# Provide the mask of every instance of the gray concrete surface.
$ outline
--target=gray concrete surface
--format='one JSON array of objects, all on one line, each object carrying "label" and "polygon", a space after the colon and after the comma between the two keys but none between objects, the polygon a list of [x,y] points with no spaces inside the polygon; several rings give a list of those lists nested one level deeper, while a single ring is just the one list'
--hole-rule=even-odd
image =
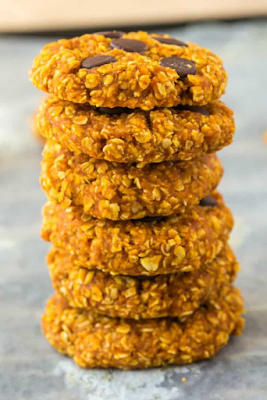
[{"label": "gray concrete surface", "polygon": [[[225,175],[220,188],[236,217],[236,226],[231,240],[243,268],[237,283],[242,288],[247,307],[246,326],[243,337],[232,339],[229,345],[212,360],[185,367],[177,367],[136,372],[110,371],[84,371],[52,349],[41,334],[39,320],[46,300],[52,291],[45,263],[45,255],[49,246],[38,238],[41,224],[41,207],[45,200],[38,183],[41,146],[32,138],[29,126],[29,119],[42,95],[28,82],[27,73],[33,58],[49,38],[17,37],[0,37],[0,211],[0,385],[0,399],[7,400],[62,400],[100,400],[104,399],[173,400],[183,399],[230,400],[260,400],[267,399],[267,222],[267,184],[267,146],[263,144],[262,136],[267,127],[267,104],[266,100],[267,80],[267,26],[265,21],[194,25],[170,30],[170,33],[182,39],[194,41],[210,48],[221,56],[229,73],[229,84],[225,100],[235,111],[237,130],[234,144],[220,153],[225,167]],[[180,380],[186,376],[186,383]]]}]

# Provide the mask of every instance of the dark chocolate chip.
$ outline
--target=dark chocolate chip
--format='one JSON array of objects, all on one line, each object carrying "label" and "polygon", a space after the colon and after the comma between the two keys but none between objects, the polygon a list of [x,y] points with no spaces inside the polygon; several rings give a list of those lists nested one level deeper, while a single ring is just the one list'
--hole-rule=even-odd
[{"label": "dark chocolate chip", "polygon": [[161,216],[155,216],[153,217],[145,217],[141,219],[140,220],[140,221],[145,222],[159,222],[163,220],[165,218]]},{"label": "dark chocolate chip", "polygon": [[81,68],[91,69],[94,68],[102,66],[102,65],[112,63],[117,61],[114,57],[107,55],[101,55],[99,56],[89,57],[83,60],[81,64]]},{"label": "dark chocolate chip", "polygon": [[195,75],[197,70],[196,69],[195,63],[193,61],[182,58],[175,56],[171,57],[166,57],[162,59],[161,58],[160,64],[164,67],[166,67],[174,69],[179,75],[181,79],[185,78],[188,75]]},{"label": "dark chocolate chip", "polygon": [[153,39],[156,40],[161,43],[165,44],[174,45],[182,47],[187,47],[189,46],[185,43],[179,40],[172,38],[160,37],[152,36]]},{"label": "dark chocolate chip", "polygon": [[206,108],[199,106],[198,106],[180,105],[174,108],[179,111],[189,111],[199,113],[205,116],[209,116],[210,115],[208,110]]},{"label": "dark chocolate chip", "polygon": [[114,39],[110,44],[111,48],[121,49],[126,51],[129,52],[136,52],[138,53],[143,52],[148,49],[147,48],[146,44],[140,41],[131,39]]},{"label": "dark chocolate chip", "polygon": [[135,274],[134,278],[141,282],[146,281],[151,281],[155,280],[157,276],[158,276],[160,275],[146,276],[138,275],[136,276]]},{"label": "dark chocolate chip", "polygon": [[101,113],[104,113],[109,115],[120,114],[132,112],[134,110],[128,109],[130,108],[116,107],[112,108],[104,107],[94,107],[95,110]]},{"label": "dark chocolate chip", "polygon": [[111,38],[114,39],[122,37],[125,33],[121,31],[119,31],[113,30],[115,31],[110,31],[96,32],[93,34],[101,35],[107,38]]},{"label": "dark chocolate chip", "polygon": [[218,205],[216,198],[213,196],[211,195],[206,197],[202,199],[201,199],[199,204],[202,206],[209,206],[214,207]]}]

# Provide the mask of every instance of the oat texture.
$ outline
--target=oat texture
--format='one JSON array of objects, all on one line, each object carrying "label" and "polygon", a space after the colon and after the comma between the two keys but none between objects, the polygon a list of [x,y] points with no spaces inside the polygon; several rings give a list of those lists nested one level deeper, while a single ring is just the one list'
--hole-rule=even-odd
[{"label": "oat texture", "polygon": [[48,301],[42,323],[44,333],[48,341],[59,351],[73,358],[76,363],[87,368],[97,367],[133,368],[145,368],[171,364],[186,364],[211,357],[227,344],[230,334],[240,334],[243,326],[241,315],[243,311],[243,303],[240,291],[227,283],[192,315],[182,322],[174,318],[146,319],[140,320],[111,318],[95,314],[92,310],[87,310],[71,308],[66,301],[58,295],[54,296]]},{"label": "oat texture", "polygon": [[75,266],[66,252],[62,252],[52,249],[47,258],[50,274],[54,288],[66,299],[71,307],[95,310],[94,312],[112,317],[141,319],[148,318],[158,318],[168,316],[177,317],[181,319],[188,317],[207,300],[211,293],[226,283],[230,283],[235,279],[239,266],[230,247],[227,244],[214,261],[192,272],[179,273],[149,277],[138,277],[119,275],[113,276],[96,269],[89,270],[81,266]]},{"label": "oat texture", "polygon": [[64,210],[53,202],[49,202],[44,206],[43,213],[44,221],[42,231],[42,238],[50,242],[59,250],[68,252],[72,257],[72,261],[75,265],[90,268],[94,267],[113,274],[134,275],[149,275],[166,274],[181,271],[192,271],[213,260],[227,241],[233,225],[233,220],[231,212],[225,205],[222,198],[219,194],[213,193],[219,204],[215,207],[204,207],[197,205],[190,208],[183,214],[157,220],[119,221],[97,220],[82,212],[82,207],[70,207]]},{"label": "oat texture", "polygon": [[35,113],[31,116],[30,121],[30,128],[33,135],[36,140],[42,145],[44,145],[46,141],[46,139],[44,135],[41,132],[39,128],[39,124],[37,122],[37,113]]},{"label": "oat texture", "polygon": [[142,165],[138,164],[119,164],[95,159],[83,154],[77,154],[69,151],[53,141],[48,141],[45,146],[43,153],[41,180],[42,187],[49,198],[61,204],[64,209],[72,205],[82,205],[85,212],[97,218],[116,220],[138,219],[148,216],[164,216],[184,212],[186,208],[199,202],[201,198],[210,194],[220,182],[223,171],[221,164],[216,155],[207,155],[195,160],[184,162],[166,162]]},{"label": "oat texture", "polygon": [[55,96],[50,96],[42,104],[36,118],[36,126],[39,132],[47,139],[54,139],[70,150],[79,153],[87,154],[94,158],[123,163],[134,162],[143,162],[150,163],[171,160],[188,160],[199,157],[205,154],[215,152],[231,143],[235,129],[232,111],[221,102],[215,101],[206,106],[205,110],[209,115],[193,110],[183,110],[162,108],[149,111],[136,110],[132,111],[125,109],[121,110],[121,114],[110,115],[96,110],[86,105],[77,104],[59,99]]},{"label": "oat texture", "polygon": [[[111,49],[110,44],[112,39],[96,34],[88,34],[71,39],[51,43],[45,46],[41,52],[36,58],[30,73],[31,82],[39,89],[57,95],[59,98],[77,103],[87,103],[99,107],[117,107],[141,108],[147,110],[157,107],[171,107],[179,104],[204,105],[219,98],[224,93],[227,82],[227,76],[220,58],[207,49],[202,48],[195,44],[187,43],[188,47],[182,46],[163,44],[153,38],[147,32],[128,32],[123,38],[138,40],[146,44],[147,50],[142,53],[130,53],[120,49]],[[174,69],[160,65],[161,58],[176,56],[194,61],[197,71],[195,75],[190,74],[182,80]],[[115,62],[91,69],[82,68],[81,64],[84,59],[97,55],[109,55],[115,57]]]}]

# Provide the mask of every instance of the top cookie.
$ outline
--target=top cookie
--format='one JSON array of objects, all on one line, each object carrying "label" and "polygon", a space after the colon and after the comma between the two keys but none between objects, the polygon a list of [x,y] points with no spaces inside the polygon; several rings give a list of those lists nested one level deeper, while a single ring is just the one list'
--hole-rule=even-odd
[{"label": "top cookie", "polygon": [[97,107],[117,107],[140,108],[148,110],[158,107],[172,107],[179,104],[186,105],[205,105],[211,101],[219,98],[224,93],[227,82],[227,76],[220,58],[207,49],[202,48],[195,44],[182,42],[167,35],[149,34],[141,31],[127,33],[113,31],[88,34],[68,40],[63,40],[47,44],[36,59],[30,73],[30,79],[37,88],[47,92],[56,94],[59,98],[77,103],[88,103]]}]

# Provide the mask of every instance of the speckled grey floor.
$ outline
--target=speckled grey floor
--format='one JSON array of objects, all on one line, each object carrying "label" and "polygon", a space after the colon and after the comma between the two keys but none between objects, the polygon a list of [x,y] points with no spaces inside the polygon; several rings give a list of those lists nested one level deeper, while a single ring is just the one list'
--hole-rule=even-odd
[{"label": "speckled grey floor", "polygon": [[[0,399],[57,400],[100,400],[105,399],[150,400],[154,399],[167,400],[190,399],[227,400],[258,400],[267,399],[267,222],[267,183],[267,147],[263,143],[262,136],[267,127],[267,108],[266,101],[267,79],[267,26],[265,21],[244,23],[196,25],[170,30],[173,35],[209,47],[221,56],[229,73],[229,86],[224,100],[235,110],[237,129],[234,144],[220,153],[225,167],[225,174],[221,188],[236,217],[236,227],[231,239],[243,268],[237,284],[242,288],[247,307],[246,328],[243,337],[231,340],[230,345],[212,360],[187,367],[177,367],[140,372],[100,371],[85,371],[75,366],[72,361],[58,354],[50,347],[41,334],[39,320],[46,300],[52,291],[44,259],[48,246],[39,239],[41,220],[41,207],[44,202],[44,197],[39,188],[38,179],[41,148],[30,135],[29,118],[42,95],[28,83],[27,73],[33,58],[49,38],[11,37],[0,37],[0,206],[0,262],[1,266],[0,291]],[[186,376],[186,383],[180,380]]]}]

